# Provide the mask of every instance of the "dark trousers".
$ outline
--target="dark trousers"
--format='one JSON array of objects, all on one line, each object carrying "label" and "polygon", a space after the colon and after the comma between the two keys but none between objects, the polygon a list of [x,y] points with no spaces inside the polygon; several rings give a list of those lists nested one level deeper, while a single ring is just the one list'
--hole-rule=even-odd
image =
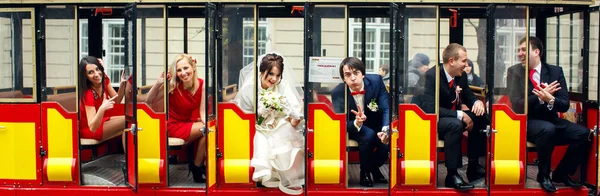
[{"label": "dark trousers", "polygon": [[584,157],[587,152],[589,144],[588,139],[589,130],[582,126],[560,118],[556,118],[551,120],[545,120],[529,119],[527,122],[527,141],[535,143],[539,161],[538,165],[539,171],[538,176],[542,177],[549,176],[551,164],[551,156],[555,146],[570,144],[565,154],[555,171],[562,174],[574,174],[579,164],[583,161]]},{"label": "dark trousers", "polygon": [[382,143],[376,134],[377,132],[368,127],[363,125],[359,132],[349,132],[349,137],[354,140],[358,142],[359,154],[360,166],[361,172],[371,172],[375,169],[383,165],[388,158],[389,146]]},{"label": "dark trousers", "polygon": [[[462,167],[462,162],[461,143],[463,132],[466,131],[465,127],[466,125],[460,120],[454,117],[440,117],[438,123],[438,138],[444,141],[444,146],[445,164],[448,169],[457,169]],[[483,133],[479,130],[485,129],[488,121],[485,117],[481,116],[476,117],[472,112],[465,112],[464,115],[469,115],[474,123],[472,130],[468,134],[468,158],[478,158],[485,155],[486,151],[486,143],[487,139],[485,133]]]}]

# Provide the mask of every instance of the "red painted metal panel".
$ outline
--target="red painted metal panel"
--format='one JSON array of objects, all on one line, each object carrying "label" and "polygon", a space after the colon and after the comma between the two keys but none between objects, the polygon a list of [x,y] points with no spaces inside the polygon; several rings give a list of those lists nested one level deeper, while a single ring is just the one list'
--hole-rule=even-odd
[{"label": "red painted metal panel", "polygon": [[[514,113],[510,107],[504,104],[494,104],[492,107],[492,112],[499,111],[504,111],[511,119],[520,121],[520,126],[519,155],[519,162],[521,163],[520,170],[520,176],[519,181],[517,185],[495,185],[495,169],[493,164],[489,164],[486,171],[491,171],[490,179],[486,180],[490,183],[490,188],[494,190],[500,188],[521,189],[525,187],[524,179],[526,178],[525,175],[526,146],[526,129],[527,131],[526,123],[527,119],[526,115],[522,114],[518,114]],[[491,134],[491,148],[487,151],[493,156],[494,149],[495,143],[495,134]],[[492,129],[495,129],[495,117],[492,120]],[[487,163],[491,163],[490,159]]]},{"label": "red painted metal panel", "polygon": [[[255,115],[253,114],[247,114],[242,111],[238,106],[233,103],[224,103],[218,103],[218,118],[217,143],[221,153],[225,152],[224,145],[224,134],[225,134],[223,129],[224,125],[224,110],[228,109],[233,111],[238,114],[240,118],[250,121],[250,125],[254,125],[256,120]],[[257,186],[252,179],[252,174],[254,169],[251,166],[248,172],[249,172],[249,183],[225,183],[224,178],[224,160],[221,156],[217,162],[217,187],[221,188],[230,187],[243,187],[252,188]],[[249,126],[250,130],[249,143],[248,150],[250,154],[250,160],[253,157],[253,144],[255,132],[255,126]],[[249,159],[247,164],[251,164]]]},{"label": "red painted metal panel", "polygon": [[59,103],[55,102],[44,102],[41,104],[42,108],[42,139],[43,149],[48,150],[48,137],[47,113],[47,109],[56,109],[64,118],[72,120],[72,135],[73,133],[72,141],[73,163],[71,167],[72,177],[72,181],[66,182],[48,182],[47,177],[47,172],[46,168],[47,156],[43,158],[44,163],[43,166],[44,184],[63,185],[68,185],[79,184],[79,176],[78,155],[79,137],[78,118],[76,112],[67,112]]},{"label": "red painted metal panel", "polygon": [[409,185],[405,185],[405,168],[402,163],[405,159],[405,156],[399,158],[397,168],[397,172],[398,180],[397,184],[399,189],[435,189],[437,177],[436,172],[437,164],[436,166],[437,138],[437,116],[434,114],[427,114],[418,106],[414,104],[400,104],[399,106],[398,115],[400,119],[398,127],[399,127],[399,133],[398,146],[402,154],[406,152],[405,140],[406,140],[405,136],[407,131],[406,128],[406,118],[405,111],[414,111],[418,115],[424,120],[430,120],[430,154],[429,158],[430,162],[430,181],[428,185],[417,186]]},{"label": "red painted metal panel", "polygon": [[[34,123],[36,128],[35,134],[35,138],[36,144],[41,144],[41,136],[39,128],[42,126],[40,122],[41,118],[41,108],[39,104],[0,104],[0,119],[2,119],[2,122],[21,122]],[[36,146],[36,180],[16,180],[0,179],[0,184],[32,185],[40,185],[42,182],[42,162],[40,156],[40,148]]]},{"label": "red painted metal panel", "polygon": [[[321,110],[325,112],[329,117],[340,122],[340,144],[339,149],[341,162],[340,167],[340,174],[339,174],[341,182],[337,184],[315,184],[313,163],[314,159],[313,157],[309,157],[307,152],[306,158],[308,165],[308,173],[306,174],[308,178],[308,185],[306,189],[307,192],[312,192],[308,194],[312,194],[317,190],[342,190],[346,189],[347,184],[346,173],[346,167],[347,163],[346,156],[346,118],[345,114],[337,114],[332,111],[330,107],[323,103],[310,103],[308,106],[308,113],[307,130],[314,130],[314,110]],[[307,150],[310,152],[314,152],[314,131],[307,131]]]}]

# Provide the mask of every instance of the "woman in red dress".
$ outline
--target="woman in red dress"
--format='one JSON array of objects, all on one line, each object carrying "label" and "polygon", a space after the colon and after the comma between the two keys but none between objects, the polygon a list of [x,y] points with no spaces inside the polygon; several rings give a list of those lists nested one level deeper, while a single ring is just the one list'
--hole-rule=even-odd
[{"label": "woman in red dress", "polygon": [[[186,54],[181,54],[176,56],[169,68],[169,74],[167,74],[168,90],[169,101],[167,127],[168,136],[182,139],[189,143],[198,139],[199,142],[194,161],[189,163],[189,169],[192,174],[195,182],[205,182],[206,166],[204,165],[205,155],[205,148],[206,142],[203,131],[205,124],[204,116],[205,106],[205,99],[203,95],[204,89],[203,80],[197,77],[196,62],[194,58]],[[147,97],[146,103],[153,103],[158,96],[162,96],[164,79],[162,72],[156,83],[150,90]],[[199,119],[192,119],[193,112],[197,110],[199,113]],[[170,73],[176,73],[176,77],[172,80]]]},{"label": "woman in red dress", "polygon": [[[83,57],[79,64],[79,80],[80,118],[80,137],[102,141],[113,137],[122,133],[125,126],[125,120],[124,116],[116,116],[106,117],[104,113],[114,107],[115,102],[119,103],[123,97],[124,93],[124,88],[119,88],[119,92],[115,92],[110,86],[110,82],[104,72],[104,68],[101,63],[96,57],[90,56]],[[125,84],[126,80],[122,80],[121,87]]]}]

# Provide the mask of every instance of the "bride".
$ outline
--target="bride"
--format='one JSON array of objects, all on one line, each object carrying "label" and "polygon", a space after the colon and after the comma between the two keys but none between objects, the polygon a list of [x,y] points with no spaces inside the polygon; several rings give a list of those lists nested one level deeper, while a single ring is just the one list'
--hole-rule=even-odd
[{"label": "bride", "polygon": [[[302,93],[294,87],[295,82],[291,67],[284,69],[284,58],[274,52],[261,56],[259,65],[250,64],[244,67],[240,73],[241,87],[233,101],[246,113],[254,113],[255,78],[258,86],[257,100],[257,117],[256,132],[254,136],[254,152],[250,165],[255,168],[251,179],[267,187],[273,188],[278,187],[282,192],[292,195],[302,194],[304,182],[304,137],[302,131],[303,116]],[[257,77],[253,77],[257,66],[259,71]]]}]

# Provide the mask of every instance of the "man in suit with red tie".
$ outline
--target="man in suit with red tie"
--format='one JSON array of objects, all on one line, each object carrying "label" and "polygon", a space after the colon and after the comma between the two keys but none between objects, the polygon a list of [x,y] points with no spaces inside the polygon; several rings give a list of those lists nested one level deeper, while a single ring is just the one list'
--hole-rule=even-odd
[{"label": "man in suit with red tie", "polygon": [[[466,190],[474,188],[472,184],[465,182],[458,173],[458,168],[462,168],[461,139],[464,131],[469,131],[468,138],[468,159],[467,177],[470,183],[476,180],[485,177],[485,169],[479,164],[478,159],[486,154],[486,135],[479,130],[485,129],[488,121],[483,115],[485,112],[485,107],[482,101],[478,100],[468,86],[467,75],[463,70],[467,64],[467,52],[465,48],[459,44],[453,43],[445,48],[443,52],[443,65],[440,69],[439,106],[438,137],[444,141],[445,164],[448,170],[448,173],[445,180],[445,186],[459,190]],[[436,69],[429,69],[426,73],[425,90],[423,103],[421,107],[428,113],[434,113],[435,109]],[[464,103],[465,108],[461,107]]]},{"label": "man in suit with red tie", "polygon": [[[525,76],[525,70],[527,47],[525,38],[519,41],[518,57],[522,63],[509,67],[507,74],[507,87],[513,110],[518,113],[524,113],[526,100],[528,109],[527,116],[527,141],[535,143],[539,162],[537,180],[545,191],[550,192],[557,191],[552,181],[560,183],[573,187],[581,187],[582,185],[570,179],[569,175],[573,175],[586,154],[589,143],[587,139],[589,130],[580,125],[572,123],[559,117],[557,112],[566,112],[569,108],[569,97],[562,67],[551,65],[541,62],[543,47],[542,43],[537,37],[529,37],[529,65],[528,76]],[[552,179],[550,179],[551,156],[555,145],[569,145],[569,146],[562,160],[552,174]],[[525,100],[525,77],[528,77],[528,98]]]},{"label": "man in suit with red tie", "polygon": [[[365,67],[360,59],[353,57],[349,57],[344,59],[341,63],[339,72],[344,81],[332,90],[332,96],[335,113],[345,113],[345,107],[352,112],[347,114],[347,120],[346,124],[347,132],[350,138],[358,142],[360,165],[360,185],[369,187],[373,187],[373,180],[377,183],[387,183],[387,181],[381,173],[379,169],[385,162],[388,158],[389,146],[383,143],[388,141],[387,134],[390,122],[389,115],[389,95],[384,84],[381,76],[376,74],[365,74]],[[347,99],[344,97],[347,89]]]}]

